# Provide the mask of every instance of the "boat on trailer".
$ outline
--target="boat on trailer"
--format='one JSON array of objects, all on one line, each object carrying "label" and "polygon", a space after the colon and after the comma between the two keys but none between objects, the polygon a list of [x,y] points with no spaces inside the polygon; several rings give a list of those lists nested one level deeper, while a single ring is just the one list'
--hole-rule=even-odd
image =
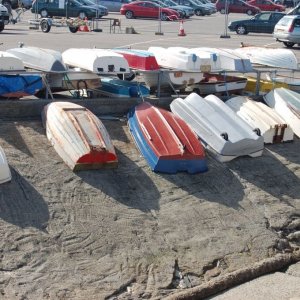
[{"label": "boat on trailer", "polygon": [[11,177],[12,178],[10,170],[5,153],[2,147],[0,145],[0,184],[10,181],[11,181]]},{"label": "boat on trailer", "polygon": [[1,72],[6,71],[25,71],[23,61],[14,55],[6,51],[0,51],[0,70]]},{"label": "boat on trailer", "polygon": [[42,114],[42,118],[43,124],[46,129],[46,134],[48,139],[51,143],[56,151],[66,164],[74,171],[93,169],[97,169],[105,167],[117,167],[118,161],[114,147],[107,131],[102,122],[90,111],[84,107],[70,102],[53,102],[44,107]]},{"label": "boat on trailer", "polygon": [[185,171],[192,174],[207,171],[207,165],[204,150],[196,135],[184,121],[168,111],[154,106],[147,102],[144,102],[132,108],[128,114],[128,123],[131,133],[138,148],[148,163],[152,171],[173,174],[181,171]]},{"label": "boat on trailer", "polygon": [[275,109],[278,113],[292,129],[297,136],[300,137],[300,94],[285,88],[276,88],[264,96],[264,100],[270,107]]},{"label": "boat on trailer", "polygon": [[210,95],[204,98],[195,93],[192,93],[184,99],[180,98],[174,99],[170,105],[171,111],[184,120],[195,132],[199,137],[204,145],[212,152],[219,161],[226,162],[240,156],[247,156],[256,157],[261,156],[264,148],[264,142],[262,137],[256,134],[248,124],[241,119],[237,117],[235,113],[220,99],[214,95]]},{"label": "boat on trailer", "polygon": [[230,99],[225,102],[234,112],[251,126],[254,130],[258,130],[264,138],[264,142],[268,144],[272,143],[276,143],[293,141],[294,135],[293,131],[283,118],[280,117],[276,111],[263,103],[262,102],[254,101],[247,97],[243,96],[238,96]]},{"label": "boat on trailer", "polygon": [[146,97],[150,95],[150,90],[144,85],[138,82],[134,81],[121,80],[119,79],[108,77],[102,77],[101,80],[101,87],[97,89],[96,93],[99,92],[104,95],[111,97],[119,97],[117,98],[124,97],[138,97],[136,98],[142,97]]},{"label": "boat on trailer", "polygon": [[62,53],[62,57],[65,64],[69,66],[74,67],[80,68],[98,74],[121,74],[130,73],[129,65],[126,59],[122,55],[110,50],[101,49],[75,48],[71,48],[66,50]]}]

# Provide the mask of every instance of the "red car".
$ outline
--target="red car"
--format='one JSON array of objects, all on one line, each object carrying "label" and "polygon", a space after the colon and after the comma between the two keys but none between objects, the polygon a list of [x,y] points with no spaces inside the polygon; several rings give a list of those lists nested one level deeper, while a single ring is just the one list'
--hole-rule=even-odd
[{"label": "red car", "polygon": [[217,0],[216,4],[216,8],[218,12],[219,10],[221,14],[230,13],[245,13],[249,15],[253,15],[258,13],[262,11],[257,7],[249,4],[241,0]]},{"label": "red car", "polygon": [[169,8],[160,7],[159,5],[153,2],[145,1],[135,1],[127,4],[123,4],[120,10],[121,14],[127,16],[125,17],[129,19],[139,17],[149,18],[153,18],[158,19],[160,10],[161,20],[170,20],[179,19],[179,13],[176,11]]},{"label": "red car", "polygon": [[253,5],[260,8],[263,11],[274,11],[281,12],[285,11],[285,6],[279,4],[275,4],[275,3],[269,0],[251,0],[247,2],[248,4]]}]

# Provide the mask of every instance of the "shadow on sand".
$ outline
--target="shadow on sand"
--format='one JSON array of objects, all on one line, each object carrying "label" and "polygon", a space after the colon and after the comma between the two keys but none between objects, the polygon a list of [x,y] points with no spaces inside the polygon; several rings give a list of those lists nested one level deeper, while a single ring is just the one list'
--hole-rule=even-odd
[{"label": "shadow on sand", "polygon": [[10,167],[12,175],[12,181],[0,185],[0,218],[7,222],[8,222],[22,228],[29,227],[33,227],[46,232],[47,223],[49,219],[49,212],[48,207],[43,198],[29,182],[24,179],[17,171]]}]

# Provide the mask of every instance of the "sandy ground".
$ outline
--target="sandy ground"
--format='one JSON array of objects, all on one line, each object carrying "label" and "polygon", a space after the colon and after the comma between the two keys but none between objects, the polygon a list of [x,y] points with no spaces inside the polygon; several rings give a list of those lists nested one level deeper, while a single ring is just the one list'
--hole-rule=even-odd
[{"label": "sandy ground", "polygon": [[300,140],[296,137],[294,142],[267,146],[262,157],[256,158],[243,157],[226,164],[219,163],[208,154],[209,172],[192,176],[187,174],[165,175],[153,173],[136,148],[129,133],[125,120],[104,121],[116,148],[119,159],[119,168],[111,170],[84,171],[75,174],[65,165],[47,140],[40,120],[28,121],[24,120],[2,121],[0,123],[0,143],[6,153],[12,172],[12,182],[0,185],[0,299],[161,299],[177,290],[198,285],[211,279],[248,266],[278,253],[292,252],[299,248],[300,212]]}]

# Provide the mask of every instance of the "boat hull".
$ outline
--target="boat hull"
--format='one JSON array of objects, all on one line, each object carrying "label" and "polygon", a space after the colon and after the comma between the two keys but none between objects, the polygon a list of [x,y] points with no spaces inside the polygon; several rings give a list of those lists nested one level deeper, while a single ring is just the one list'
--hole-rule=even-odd
[{"label": "boat hull", "polygon": [[263,97],[265,101],[272,109],[273,107],[276,111],[285,121],[292,129],[297,136],[300,137],[300,94],[297,93],[284,88],[278,88],[273,90]]},{"label": "boat hull", "polygon": [[22,61],[23,60],[21,60],[12,54],[9,53],[5,51],[0,51],[0,71],[20,71],[24,70],[24,65]]},{"label": "boat hull", "polygon": [[108,133],[102,123],[97,117],[84,107],[68,102],[53,102],[46,106],[41,114],[47,137],[56,151],[67,165],[74,171],[93,169],[99,169],[105,167],[116,167],[118,162],[116,154]]},{"label": "boat hull", "polygon": [[209,95],[205,99],[194,93],[193,93],[184,99],[178,98],[172,101],[170,107],[172,112],[173,112],[184,120],[194,131],[199,137],[205,146],[213,152],[218,160],[222,162],[229,161],[239,156],[246,156],[256,157],[262,155],[263,149],[264,147],[263,138],[258,136],[252,131],[251,127],[242,120],[237,118],[234,112],[220,99],[213,95]]},{"label": "boat hull", "polygon": [[131,133],[138,148],[145,158],[149,165],[152,171],[173,174],[178,172],[185,171],[191,174],[208,171],[204,151],[196,136],[184,122],[169,112],[165,110],[154,107],[148,103],[144,102],[131,110],[128,115],[128,123]]},{"label": "boat hull", "polygon": [[10,168],[9,168],[5,153],[1,146],[0,147],[0,184],[11,181],[11,175]]},{"label": "boat hull", "polygon": [[293,141],[293,131],[283,119],[277,114],[275,110],[269,107],[261,102],[254,101],[242,96],[238,96],[230,99],[225,102],[234,112],[251,126],[253,130],[258,130],[264,138],[264,142],[267,144],[285,142]]}]

